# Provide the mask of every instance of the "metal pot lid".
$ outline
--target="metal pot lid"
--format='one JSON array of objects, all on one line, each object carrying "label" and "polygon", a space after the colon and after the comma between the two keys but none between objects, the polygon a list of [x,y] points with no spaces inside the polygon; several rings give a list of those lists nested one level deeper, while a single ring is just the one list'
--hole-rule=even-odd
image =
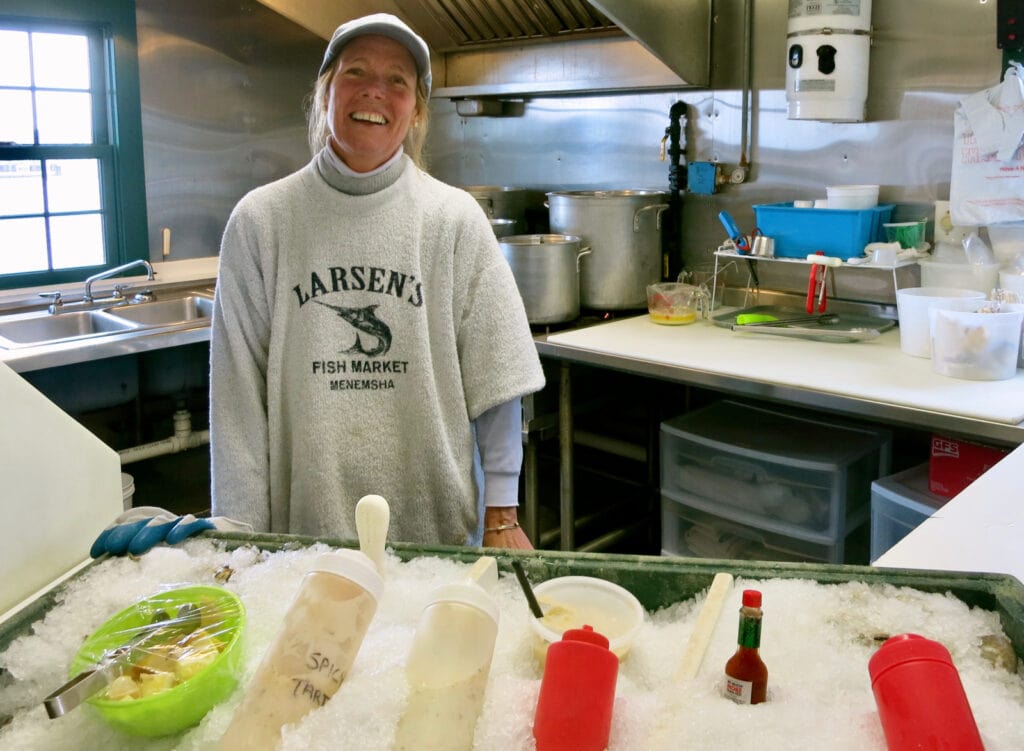
[{"label": "metal pot lid", "polygon": [[545,193],[548,196],[560,196],[578,198],[592,198],[597,199],[642,196],[650,196],[657,197],[668,196],[667,192],[653,189],[641,189],[637,190],[589,190],[567,191],[557,191]]},{"label": "metal pot lid", "polygon": [[529,245],[531,246],[553,244],[569,244],[582,242],[580,236],[557,234],[525,234],[523,235],[513,235],[499,238],[499,244],[506,245]]},{"label": "metal pot lid", "polygon": [[527,188],[504,186],[465,186],[461,189],[474,195],[479,193],[484,194],[489,194],[497,192],[526,192]]}]

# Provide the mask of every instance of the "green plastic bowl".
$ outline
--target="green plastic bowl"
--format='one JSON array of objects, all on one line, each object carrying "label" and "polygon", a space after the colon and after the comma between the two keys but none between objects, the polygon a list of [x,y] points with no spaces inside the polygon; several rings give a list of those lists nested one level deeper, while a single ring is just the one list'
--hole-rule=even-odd
[{"label": "green plastic bowl", "polygon": [[199,608],[204,629],[216,620],[217,638],[225,644],[213,661],[191,677],[174,687],[157,694],[136,699],[116,700],[105,698],[101,692],[88,701],[110,726],[129,735],[155,737],[176,734],[198,723],[212,707],[230,696],[237,684],[242,662],[241,638],[245,621],[244,605],[234,594],[223,588],[212,586],[188,586],[162,592],[131,605],[109,619],[86,640],[71,664],[69,675],[73,676],[95,663],[108,651],[123,645],[135,630],[153,622],[155,614],[161,610],[174,617],[182,605],[190,603]]}]

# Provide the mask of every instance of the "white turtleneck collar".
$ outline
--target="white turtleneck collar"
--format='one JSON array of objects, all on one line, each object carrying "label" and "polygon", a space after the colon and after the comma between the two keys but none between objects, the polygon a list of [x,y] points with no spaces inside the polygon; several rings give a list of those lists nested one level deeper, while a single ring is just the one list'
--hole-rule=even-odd
[{"label": "white turtleneck collar", "polygon": [[326,149],[327,155],[332,166],[342,175],[348,177],[363,178],[375,176],[383,172],[399,160],[402,156],[404,152],[404,148],[401,144],[394,155],[384,163],[369,171],[365,172],[357,172],[347,165],[335,151],[329,140]]}]

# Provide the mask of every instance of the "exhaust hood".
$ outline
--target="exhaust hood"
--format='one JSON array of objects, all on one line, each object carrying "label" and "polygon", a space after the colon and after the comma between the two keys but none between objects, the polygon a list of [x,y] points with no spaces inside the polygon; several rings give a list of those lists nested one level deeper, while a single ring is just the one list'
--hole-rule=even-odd
[{"label": "exhaust hood", "polygon": [[710,84],[711,0],[382,0],[260,0],[264,4],[327,40],[339,23],[372,12],[389,12],[402,18],[422,35],[434,52],[434,96],[451,98],[704,87]]}]

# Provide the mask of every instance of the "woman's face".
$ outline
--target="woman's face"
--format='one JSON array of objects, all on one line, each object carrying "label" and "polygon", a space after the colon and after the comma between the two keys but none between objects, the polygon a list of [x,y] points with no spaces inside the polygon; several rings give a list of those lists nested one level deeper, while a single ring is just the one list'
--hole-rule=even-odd
[{"label": "woman's face", "polygon": [[416,116],[416,97],[417,75],[414,59],[403,45],[387,37],[376,35],[363,35],[352,40],[341,50],[329,91],[327,113],[331,133],[330,144],[348,166],[358,172],[367,172],[386,162],[399,148]]}]

